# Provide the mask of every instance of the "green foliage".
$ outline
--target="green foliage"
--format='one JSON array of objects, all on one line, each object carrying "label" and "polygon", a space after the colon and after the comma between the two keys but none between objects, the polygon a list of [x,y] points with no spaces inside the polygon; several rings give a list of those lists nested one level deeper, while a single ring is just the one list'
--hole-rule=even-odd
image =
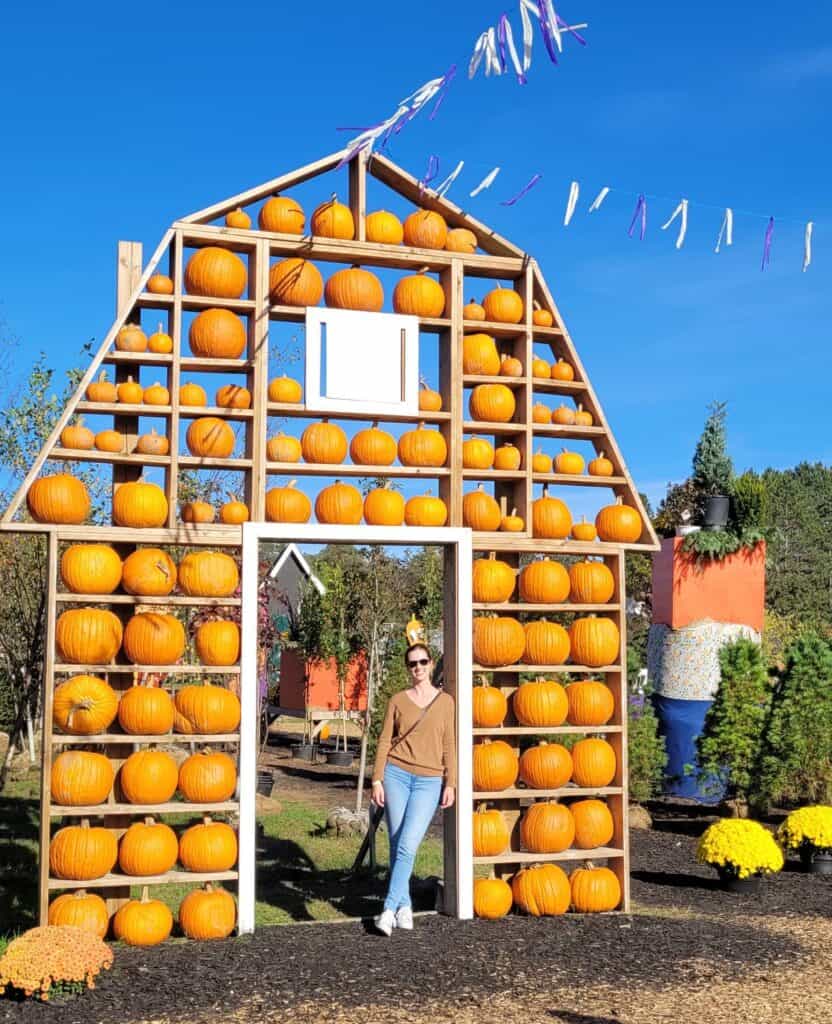
[{"label": "green foliage", "polygon": [[628,752],[630,799],[634,802],[644,802],[660,790],[667,759],[664,741],[658,732],[658,720],[655,714],[649,691],[643,693],[630,693],[628,704]]},{"label": "green foliage", "polygon": [[751,533],[761,531],[766,518],[766,489],[762,478],[752,471],[747,471],[733,480],[731,488],[731,528],[740,537],[747,536]]},{"label": "green foliage", "polygon": [[403,632],[395,635],[386,650],[380,683],[375,696],[375,712],[371,721],[368,740],[368,757],[371,764],[374,760],[378,741],[388,703],[391,698],[409,685],[406,668],[404,664],[404,655],[407,648],[407,642]]},{"label": "green foliage", "polygon": [[[660,535],[666,537],[673,537],[677,527],[685,524],[701,522],[704,510],[704,495],[692,480],[689,478],[681,483],[668,485],[665,497],[660,503],[653,521],[654,526]],[[688,513],[687,519],[683,513]]]},{"label": "green foliage", "polygon": [[706,495],[729,495],[733,473],[733,465],[727,450],[726,418],[727,414],[726,403],[714,402],[709,407],[709,414],[694,453],[692,467],[692,479],[699,491]]},{"label": "green foliage", "polygon": [[713,789],[719,789],[722,782],[727,783],[728,797],[747,803],[756,786],[762,736],[770,699],[770,688],[760,645],[748,639],[739,639],[722,647],[719,653],[721,678],[718,692],[707,714],[702,732],[697,740],[697,766],[707,788],[709,779],[713,781]]},{"label": "green foliage", "polygon": [[760,779],[761,796],[772,803],[791,805],[821,803],[832,804],[832,646],[817,634],[806,633],[791,646],[787,654],[786,668],[773,694],[770,712],[763,737]]},{"label": "green foliage", "polygon": [[740,538],[734,532],[727,530],[702,530],[686,535],[681,549],[695,556],[697,561],[720,560],[731,554],[735,553],[742,545]]},{"label": "green foliage", "polygon": [[410,595],[410,611],[424,623],[428,637],[441,625],[443,615],[443,560],[442,549],[434,547],[426,547],[417,552],[409,561],[407,590]]},{"label": "green foliage", "polygon": [[782,671],[785,667],[786,652],[798,638],[803,630],[795,615],[783,615],[767,609],[764,615],[764,622],[762,636],[762,649],[764,663],[772,670]]}]

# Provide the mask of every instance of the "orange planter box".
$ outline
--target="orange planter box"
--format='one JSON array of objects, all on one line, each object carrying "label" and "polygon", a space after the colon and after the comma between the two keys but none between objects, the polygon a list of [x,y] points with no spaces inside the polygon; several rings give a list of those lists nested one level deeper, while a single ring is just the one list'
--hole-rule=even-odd
[{"label": "orange planter box", "polygon": [[[287,649],[281,652],[279,704],[284,709],[295,711],[310,709],[335,710],[339,708],[337,675],[334,658],[327,662],[313,662],[305,663],[295,650]],[[354,656],[349,665],[345,685],[345,710],[365,710],[367,706],[367,660],[364,654]]]},{"label": "orange planter box", "polygon": [[743,550],[724,559],[700,564],[680,550],[685,538],[669,538],[662,541],[661,550],[653,555],[652,575],[653,623],[667,625],[676,630],[703,619],[747,625],[760,633],[763,627],[765,592],[765,543],[761,542],[751,551]]}]

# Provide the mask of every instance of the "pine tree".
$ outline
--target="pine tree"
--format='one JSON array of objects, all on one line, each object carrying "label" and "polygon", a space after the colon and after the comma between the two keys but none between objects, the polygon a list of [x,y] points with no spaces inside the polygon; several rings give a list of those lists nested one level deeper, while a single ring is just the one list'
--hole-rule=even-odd
[{"label": "pine tree", "polygon": [[714,402],[709,407],[709,414],[694,453],[692,468],[692,478],[695,485],[702,493],[710,495],[729,495],[733,475],[733,465],[727,450],[726,420],[727,412],[726,403]]}]

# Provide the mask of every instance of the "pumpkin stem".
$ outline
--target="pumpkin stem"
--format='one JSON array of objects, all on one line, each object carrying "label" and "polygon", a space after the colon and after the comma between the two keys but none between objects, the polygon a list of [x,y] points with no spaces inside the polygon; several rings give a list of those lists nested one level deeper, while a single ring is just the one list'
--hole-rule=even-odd
[{"label": "pumpkin stem", "polygon": [[516,507],[512,507],[511,514],[512,518],[513,517],[517,515],[517,509]]},{"label": "pumpkin stem", "polygon": [[296,487],[297,483],[297,479],[293,479],[288,482],[287,486],[288,488],[292,488]]},{"label": "pumpkin stem", "polygon": [[491,551],[488,556],[488,559],[492,561],[496,559],[496,553],[495,551]]},{"label": "pumpkin stem", "polygon": [[429,265],[426,265],[422,267],[416,272],[419,274],[426,274],[430,269]]},{"label": "pumpkin stem", "polygon": [[146,816],[144,819],[144,823],[145,825],[150,826],[154,824],[155,822],[153,817],[151,816]]},{"label": "pumpkin stem", "polygon": [[543,308],[542,307],[540,303],[537,299],[533,299],[533,306],[535,310],[539,310]]},{"label": "pumpkin stem", "polygon": [[210,815],[209,814],[205,814],[204,816],[203,814],[203,823],[204,825],[208,825],[212,823],[212,819]]},{"label": "pumpkin stem", "polygon": [[139,902],[145,903],[149,902],[149,886],[142,886],[141,901]]}]

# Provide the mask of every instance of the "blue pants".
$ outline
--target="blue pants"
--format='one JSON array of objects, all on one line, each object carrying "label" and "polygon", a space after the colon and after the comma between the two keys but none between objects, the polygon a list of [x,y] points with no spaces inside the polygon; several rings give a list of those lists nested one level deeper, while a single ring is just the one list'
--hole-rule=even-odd
[{"label": "blue pants", "polygon": [[443,782],[442,777],[426,777],[413,774],[389,763],[385,769],[383,781],[384,785],[385,808],[390,848],[390,877],[384,908],[394,911],[411,905],[409,885],[416,854],[439,803]]}]

